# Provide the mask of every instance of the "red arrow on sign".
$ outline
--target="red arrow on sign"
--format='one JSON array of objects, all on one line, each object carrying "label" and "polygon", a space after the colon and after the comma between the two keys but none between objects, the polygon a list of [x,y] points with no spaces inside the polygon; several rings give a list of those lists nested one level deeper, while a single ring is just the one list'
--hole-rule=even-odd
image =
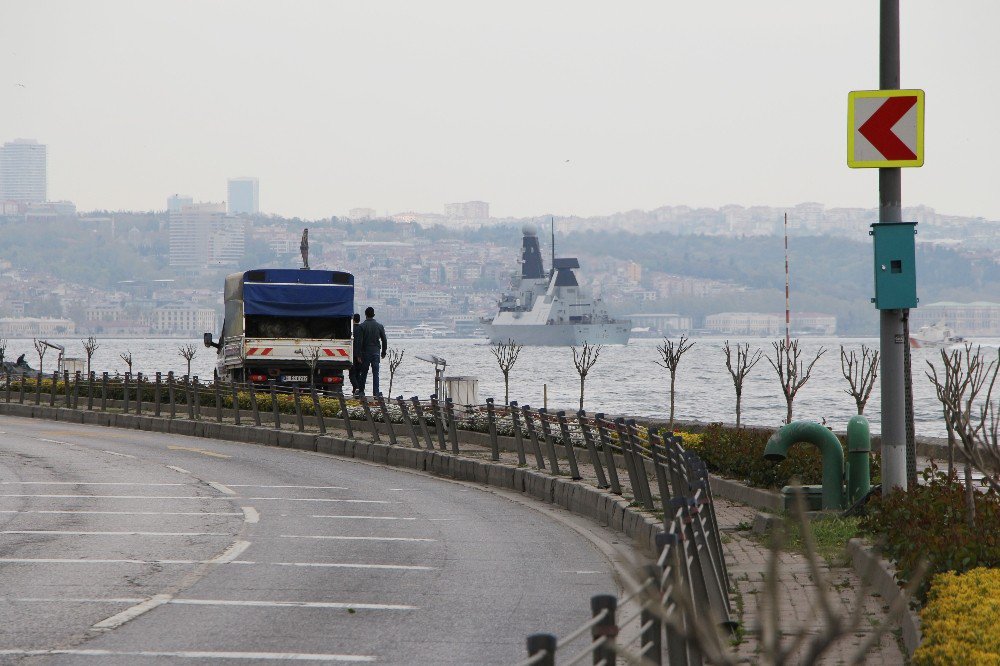
[{"label": "red arrow on sign", "polygon": [[888,98],[869,118],[858,130],[886,160],[915,160],[918,156],[891,130],[894,126],[917,102],[917,96],[897,96]]}]

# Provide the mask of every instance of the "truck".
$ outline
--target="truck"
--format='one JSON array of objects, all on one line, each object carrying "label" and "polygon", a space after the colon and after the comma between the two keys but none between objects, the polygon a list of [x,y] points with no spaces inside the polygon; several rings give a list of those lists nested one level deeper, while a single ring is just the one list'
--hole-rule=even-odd
[{"label": "truck", "polygon": [[331,392],[343,390],[343,371],[350,368],[353,360],[352,317],[354,310],[354,275],[345,271],[264,268],[226,276],[224,288],[224,320],[219,340],[214,342],[211,332],[204,334],[204,345],[217,348],[216,380],[258,383],[274,382],[284,386],[307,385]]}]

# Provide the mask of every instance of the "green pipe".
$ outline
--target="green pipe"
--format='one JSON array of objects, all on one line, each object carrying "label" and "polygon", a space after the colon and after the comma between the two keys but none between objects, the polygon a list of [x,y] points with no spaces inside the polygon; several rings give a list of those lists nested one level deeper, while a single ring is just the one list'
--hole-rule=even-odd
[{"label": "green pipe", "polygon": [[849,420],[847,430],[848,452],[848,503],[852,504],[869,492],[871,487],[870,474],[870,459],[871,445],[868,419],[861,415],[856,415]]},{"label": "green pipe", "polygon": [[771,436],[765,447],[764,459],[779,462],[785,459],[791,446],[796,443],[803,442],[813,444],[819,449],[822,456],[822,506],[824,510],[839,510],[844,508],[844,455],[842,446],[839,440],[828,428],[815,422],[803,421],[796,421],[782,427]]}]

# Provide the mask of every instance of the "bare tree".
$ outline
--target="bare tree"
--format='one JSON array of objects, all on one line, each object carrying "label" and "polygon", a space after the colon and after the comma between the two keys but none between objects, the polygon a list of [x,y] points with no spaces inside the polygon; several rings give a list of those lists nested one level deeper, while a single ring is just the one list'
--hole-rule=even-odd
[{"label": "bare tree", "polygon": [[794,339],[787,345],[785,339],[772,343],[776,357],[767,359],[776,372],[780,381],[787,408],[785,423],[791,423],[793,414],[793,404],[796,394],[809,380],[812,369],[821,356],[825,353],[826,349],[821,347],[807,367],[801,359],[802,351],[799,345],[799,339]]},{"label": "bare tree", "polygon": [[504,378],[505,388],[505,398],[504,403],[509,405],[509,375],[514,365],[523,346],[514,342],[513,339],[509,339],[505,342],[499,342],[491,346],[491,352],[495,357],[497,361]]},{"label": "bare tree", "polygon": [[662,361],[655,361],[657,365],[666,368],[670,374],[670,404],[669,429],[673,429],[675,410],[675,381],[677,368],[683,354],[694,346],[695,342],[688,342],[688,338],[682,335],[676,344],[671,340],[664,338],[663,344],[656,346]]},{"label": "bare tree", "polygon": [[40,380],[43,375],[43,359],[48,347],[45,343],[37,339],[33,339],[33,344],[39,359],[39,363],[38,376]]},{"label": "bare tree", "polygon": [[844,391],[855,399],[858,414],[863,415],[865,407],[868,401],[876,379],[878,375],[878,367],[880,355],[880,351],[862,344],[860,359],[853,350],[848,354],[842,344],[840,348],[840,358],[843,375],[851,387]]},{"label": "bare tree", "polygon": [[580,405],[579,409],[583,411],[585,382],[588,373],[598,359],[603,346],[599,345],[593,345],[585,341],[579,352],[576,346],[572,346],[573,361],[578,373],[580,377]]},{"label": "bare tree", "polygon": [[91,336],[82,341],[84,350],[87,358],[87,374],[89,378],[91,370],[91,363],[92,357],[95,352],[100,346],[95,337]]},{"label": "bare tree", "polygon": [[119,354],[120,358],[126,363],[127,367],[127,372],[131,375],[133,364],[133,358],[131,353],[128,349],[126,352]]},{"label": "bare tree", "polygon": [[405,350],[390,347],[387,351],[387,355],[390,377],[388,394],[391,399],[392,393],[392,387],[395,374],[402,362],[405,352]]},{"label": "bare tree", "polygon": [[321,348],[317,346],[308,346],[297,350],[296,353],[302,355],[304,360],[309,368],[310,384],[311,388],[315,388],[315,384],[316,368],[322,352]]},{"label": "bare tree", "polygon": [[744,380],[757,363],[761,360],[763,353],[760,349],[755,350],[754,354],[749,354],[749,343],[738,343],[735,348],[736,354],[735,368],[732,361],[732,349],[727,339],[724,348],[726,359],[726,364],[733,381],[736,395],[736,427],[739,428],[741,424],[741,400]]},{"label": "bare tree", "polygon": [[187,362],[187,376],[191,377],[191,363],[197,352],[197,346],[193,344],[188,344],[186,345],[182,345],[178,347],[178,354]]},{"label": "bare tree", "polygon": [[988,362],[980,347],[967,343],[963,349],[941,350],[941,358],[944,365],[943,378],[939,378],[935,366],[928,361],[930,369],[926,374],[935,387],[937,397],[941,401],[949,434],[961,442],[965,459],[965,478],[967,515],[970,528],[975,525],[975,509],[972,467],[979,471],[989,486],[996,492],[1000,492],[1000,425],[1000,405],[994,404],[992,399],[1000,367],[1000,350],[997,358]]}]

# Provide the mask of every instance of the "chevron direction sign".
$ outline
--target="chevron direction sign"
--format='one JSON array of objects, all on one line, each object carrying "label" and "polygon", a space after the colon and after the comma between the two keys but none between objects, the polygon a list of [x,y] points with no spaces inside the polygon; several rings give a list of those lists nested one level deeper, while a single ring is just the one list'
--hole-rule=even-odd
[{"label": "chevron direction sign", "polygon": [[920,90],[876,90],[872,91],[853,91],[849,93],[848,122],[848,166],[854,168],[920,167],[924,162],[924,92]]}]

